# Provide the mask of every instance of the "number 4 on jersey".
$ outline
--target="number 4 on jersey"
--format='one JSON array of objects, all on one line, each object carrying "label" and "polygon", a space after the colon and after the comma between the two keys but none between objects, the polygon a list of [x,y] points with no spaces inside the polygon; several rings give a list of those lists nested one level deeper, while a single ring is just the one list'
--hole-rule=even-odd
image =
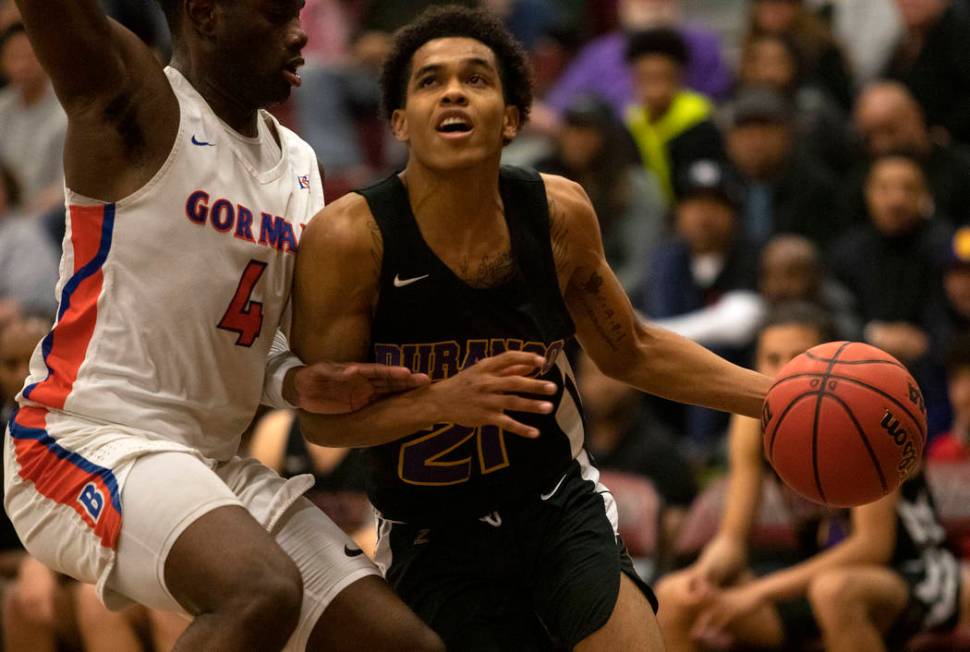
[{"label": "number 4 on jersey", "polygon": [[236,346],[251,347],[260,334],[263,320],[263,303],[251,300],[252,293],[268,264],[252,259],[244,270],[236,291],[222,319],[217,327],[238,334]]}]

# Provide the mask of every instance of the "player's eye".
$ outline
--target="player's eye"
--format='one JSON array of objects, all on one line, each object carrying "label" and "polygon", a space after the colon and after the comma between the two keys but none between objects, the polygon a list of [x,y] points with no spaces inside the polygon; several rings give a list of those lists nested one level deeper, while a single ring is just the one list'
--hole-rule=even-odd
[{"label": "player's eye", "polygon": [[484,85],[488,82],[484,75],[478,74],[473,74],[468,79],[469,83],[473,85]]},{"label": "player's eye", "polygon": [[418,84],[418,88],[423,88],[431,86],[435,82],[436,78],[430,75],[419,79]]}]

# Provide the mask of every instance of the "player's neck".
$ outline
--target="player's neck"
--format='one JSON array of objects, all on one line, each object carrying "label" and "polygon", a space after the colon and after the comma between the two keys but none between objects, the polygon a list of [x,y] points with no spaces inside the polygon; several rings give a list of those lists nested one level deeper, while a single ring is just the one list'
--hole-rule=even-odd
[{"label": "player's neck", "polygon": [[401,176],[407,190],[412,210],[424,229],[450,229],[453,233],[458,223],[469,230],[474,231],[481,226],[487,226],[495,221],[496,215],[501,216],[503,208],[499,187],[499,166],[497,162],[464,170],[450,171],[444,173],[433,170],[417,162],[412,157]]},{"label": "player's neck", "polygon": [[228,88],[218,83],[213,75],[208,74],[205,70],[198,66],[193,65],[189,57],[176,53],[172,60],[171,65],[181,73],[204,99],[219,119],[238,133],[248,137],[255,137],[258,133],[258,108],[250,106],[241,100],[239,96]]}]

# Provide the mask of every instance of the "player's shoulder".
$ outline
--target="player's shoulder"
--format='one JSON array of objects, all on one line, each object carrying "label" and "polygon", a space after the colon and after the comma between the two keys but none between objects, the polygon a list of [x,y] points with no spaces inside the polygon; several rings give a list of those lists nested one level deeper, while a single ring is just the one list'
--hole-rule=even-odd
[{"label": "player's shoulder", "polygon": [[365,198],[358,193],[349,193],[324,207],[310,222],[303,237],[310,247],[325,246],[329,252],[346,252],[350,255],[371,249],[375,237],[379,237],[375,219]]},{"label": "player's shoulder", "polygon": [[545,185],[550,217],[553,227],[561,223],[569,224],[573,223],[589,225],[596,222],[596,216],[589,196],[579,183],[562,176],[542,173],[541,177]]}]

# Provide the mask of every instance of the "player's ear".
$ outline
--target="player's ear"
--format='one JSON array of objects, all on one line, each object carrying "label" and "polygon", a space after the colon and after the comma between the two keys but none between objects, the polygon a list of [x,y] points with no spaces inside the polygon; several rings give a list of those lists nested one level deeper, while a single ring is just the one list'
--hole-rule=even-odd
[{"label": "player's ear", "polygon": [[209,35],[213,33],[216,10],[216,0],[183,0],[183,8],[184,14],[188,19],[193,29],[204,35]]},{"label": "player's ear", "polygon": [[409,130],[406,115],[403,109],[396,109],[391,116],[391,129],[394,136],[399,142],[403,142],[405,143],[409,141]]},{"label": "player's ear", "polygon": [[508,105],[505,109],[502,134],[505,142],[510,142],[517,137],[521,124],[521,115],[518,107],[513,105]]}]

